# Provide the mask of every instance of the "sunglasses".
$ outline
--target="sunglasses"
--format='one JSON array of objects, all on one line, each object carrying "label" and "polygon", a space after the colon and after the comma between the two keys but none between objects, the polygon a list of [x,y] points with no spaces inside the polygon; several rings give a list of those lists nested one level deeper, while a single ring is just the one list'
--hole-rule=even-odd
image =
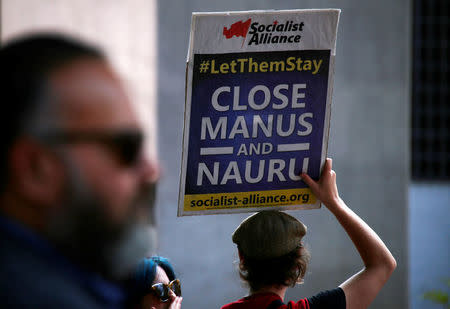
[{"label": "sunglasses", "polygon": [[121,164],[125,166],[133,166],[137,164],[141,153],[144,139],[143,133],[141,131],[134,129],[130,129],[128,130],[120,130],[108,132],[93,131],[91,132],[84,131],[76,132],[53,132],[40,135],[40,138],[47,142],[57,144],[64,144],[86,142],[90,142],[102,144],[111,150],[118,158]]},{"label": "sunglasses", "polygon": [[170,295],[169,293],[170,289],[176,296],[181,296],[181,286],[180,281],[179,279],[175,279],[168,284],[160,283],[155,284],[151,286],[152,291],[161,301],[162,302],[166,302],[170,299]]}]

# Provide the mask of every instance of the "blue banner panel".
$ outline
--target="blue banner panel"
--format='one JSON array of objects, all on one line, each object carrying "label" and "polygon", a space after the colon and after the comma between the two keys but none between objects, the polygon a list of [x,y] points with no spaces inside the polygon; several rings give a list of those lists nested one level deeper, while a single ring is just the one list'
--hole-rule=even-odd
[{"label": "blue banner panel", "polygon": [[324,141],[327,97],[330,57],[330,50],[302,50],[298,51],[256,52],[219,54],[195,54],[194,58],[187,163],[185,189],[185,195],[282,190],[308,188],[298,177],[302,170],[316,179],[319,178],[322,150]]}]

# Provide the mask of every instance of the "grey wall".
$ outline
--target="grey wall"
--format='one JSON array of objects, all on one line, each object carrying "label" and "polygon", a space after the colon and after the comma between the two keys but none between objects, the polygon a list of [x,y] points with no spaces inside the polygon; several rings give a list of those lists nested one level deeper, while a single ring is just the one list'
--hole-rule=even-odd
[{"label": "grey wall", "polygon": [[[238,255],[229,235],[247,214],[176,218],[182,139],[185,65],[190,25],[191,11],[213,11],[265,9],[314,8],[338,7],[342,9],[338,37],[329,154],[333,158],[341,195],[350,207],[374,228],[392,251],[398,262],[398,267],[392,278],[375,301],[372,308],[407,308],[407,250],[407,195],[409,155],[409,134],[410,6],[410,0],[348,1],[229,1],[208,0],[186,1],[165,0],[158,3],[159,69],[159,150],[164,172],[159,191],[157,214],[159,229],[159,254],[170,257],[183,283],[183,308],[216,308],[245,295],[246,289],[240,284],[235,263]],[[305,222],[309,228],[306,240],[312,253],[312,263],[304,284],[288,292],[288,298],[295,299],[308,296],[321,290],[335,287],[362,267],[362,263],[346,234],[326,209],[291,212]]]}]

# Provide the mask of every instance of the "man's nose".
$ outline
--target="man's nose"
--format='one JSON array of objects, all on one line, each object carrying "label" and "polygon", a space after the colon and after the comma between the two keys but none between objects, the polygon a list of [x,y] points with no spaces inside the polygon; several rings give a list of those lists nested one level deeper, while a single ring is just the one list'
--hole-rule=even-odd
[{"label": "man's nose", "polygon": [[161,175],[161,169],[160,164],[159,164],[157,159],[153,158],[149,158],[144,156],[142,156],[139,163],[138,169],[140,179],[142,183],[148,184],[152,184],[156,183],[159,179]]},{"label": "man's nose", "polygon": [[139,222],[152,225],[156,224],[155,206],[156,198],[156,184],[160,177],[161,173],[160,165],[156,159],[151,159],[141,156],[136,167],[136,183],[138,187],[137,198],[138,198],[137,209],[137,217]]}]

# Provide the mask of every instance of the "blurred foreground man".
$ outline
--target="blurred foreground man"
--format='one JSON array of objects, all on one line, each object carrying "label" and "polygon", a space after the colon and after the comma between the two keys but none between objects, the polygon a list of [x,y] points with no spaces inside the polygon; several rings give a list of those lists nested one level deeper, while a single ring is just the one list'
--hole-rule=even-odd
[{"label": "blurred foreground man", "polygon": [[154,192],[154,184],[158,177],[158,167],[146,160],[142,154],[143,132],[121,83],[101,52],[94,47],[65,37],[44,34],[31,36],[11,41],[1,48],[0,56],[1,70],[0,93],[2,98],[0,148],[0,307],[13,308],[119,308],[124,305],[126,294],[120,283],[124,275],[150,250],[151,236],[148,220]]}]

